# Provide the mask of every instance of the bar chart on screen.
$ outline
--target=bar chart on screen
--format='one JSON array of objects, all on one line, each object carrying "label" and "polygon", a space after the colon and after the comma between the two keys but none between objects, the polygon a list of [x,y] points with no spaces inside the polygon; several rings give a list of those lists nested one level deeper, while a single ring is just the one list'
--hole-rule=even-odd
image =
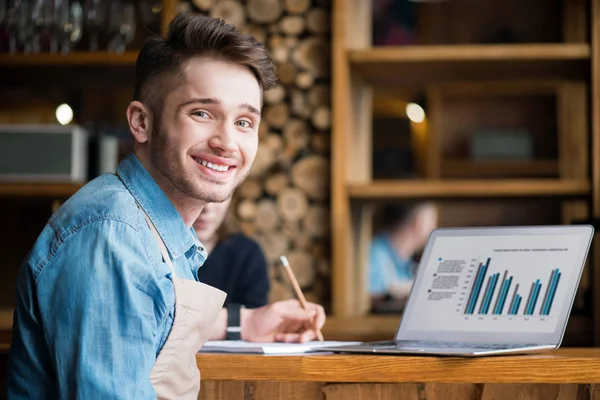
[{"label": "bar chart on screen", "polygon": [[507,268],[502,272],[490,273],[491,258],[487,258],[484,262],[478,262],[468,296],[463,310],[465,315],[480,315],[513,316],[521,315],[530,316],[536,315],[543,316],[549,316],[552,311],[552,307],[562,274],[559,268],[552,269],[546,279],[541,277],[532,282],[517,282]]},{"label": "bar chart on screen", "polygon": [[561,316],[572,300],[580,269],[576,267],[584,241],[581,235],[568,235],[517,235],[508,237],[491,235],[465,238],[457,237],[438,238],[432,245],[427,261],[418,267],[422,270],[415,284],[419,287],[411,300],[414,308],[420,310],[408,317],[410,329],[425,330],[532,332],[552,332]]}]

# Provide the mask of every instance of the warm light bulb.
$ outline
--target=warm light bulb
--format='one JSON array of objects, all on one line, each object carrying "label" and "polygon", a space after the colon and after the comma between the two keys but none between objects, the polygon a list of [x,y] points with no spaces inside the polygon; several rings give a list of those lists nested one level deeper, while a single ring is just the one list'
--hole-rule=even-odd
[{"label": "warm light bulb", "polygon": [[69,105],[67,104],[62,104],[57,107],[55,114],[57,121],[62,125],[66,125],[70,123],[72,121],[73,117],[73,111]]},{"label": "warm light bulb", "polygon": [[412,122],[419,123],[423,122],[425,119],[425,112],[421,106],[415,103],[408,103],[405,110],[407,116]]}]

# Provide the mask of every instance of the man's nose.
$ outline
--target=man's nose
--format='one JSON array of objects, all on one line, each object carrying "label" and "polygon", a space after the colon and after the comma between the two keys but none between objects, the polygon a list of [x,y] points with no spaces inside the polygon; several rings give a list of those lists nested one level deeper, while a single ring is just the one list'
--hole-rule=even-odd
[{"label": "man's nose", "polygon": [[236,151],[237,145],[235,139],[235,127],[228,123],[223,123],[218,125],[215,131],[209,141],[209,145],[214,148],[219,150],[224,153],[230,154]]}]

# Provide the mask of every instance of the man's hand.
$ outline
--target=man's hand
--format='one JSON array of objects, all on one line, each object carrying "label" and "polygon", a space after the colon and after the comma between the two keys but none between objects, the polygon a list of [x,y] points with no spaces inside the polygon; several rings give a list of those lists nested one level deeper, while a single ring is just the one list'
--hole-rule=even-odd
[{"label": "man's hand", "polygon": [[256,309],[242,309],[240,317],[241,321],[241,336],[242,340],[254,342],[307,342],[315,339],[317,330],[321,329],[326,319],[323,307],[313,303],[308,303],[308,310],[303,309],[298,301],[293,299],[273,303]]}]

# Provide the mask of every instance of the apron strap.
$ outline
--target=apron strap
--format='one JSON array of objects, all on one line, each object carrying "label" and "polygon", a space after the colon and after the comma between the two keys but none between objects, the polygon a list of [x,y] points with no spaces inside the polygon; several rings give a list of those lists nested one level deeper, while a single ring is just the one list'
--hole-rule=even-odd
[{"label": "apron strap", "polygon": [[[152,231],[159,245],[160,251],[164,262],[168,265],[171,270],[173,276],[175,277],[176,275],[175,271],[171,262],[168,252],[164,243],[161,237],[157,231],[154,225],[146,213],[138,202],[134,196],[134,200],[138,207],[144,214],[147,223],[149,227]],[[129,190],[117,172],[115,174],[123,183],[125,187]]]},{"label": "apron strap", "polygon": [[164,243],[162,239],[158,233],[154,225],[145,212],[138,204],[138,206],[144,214],[147,223],[154,235],[158,242],[160,249],[164,262],[168,265],[172,272],[172,276],[176,276],[175,271],[172,265],[168,252]]}]

